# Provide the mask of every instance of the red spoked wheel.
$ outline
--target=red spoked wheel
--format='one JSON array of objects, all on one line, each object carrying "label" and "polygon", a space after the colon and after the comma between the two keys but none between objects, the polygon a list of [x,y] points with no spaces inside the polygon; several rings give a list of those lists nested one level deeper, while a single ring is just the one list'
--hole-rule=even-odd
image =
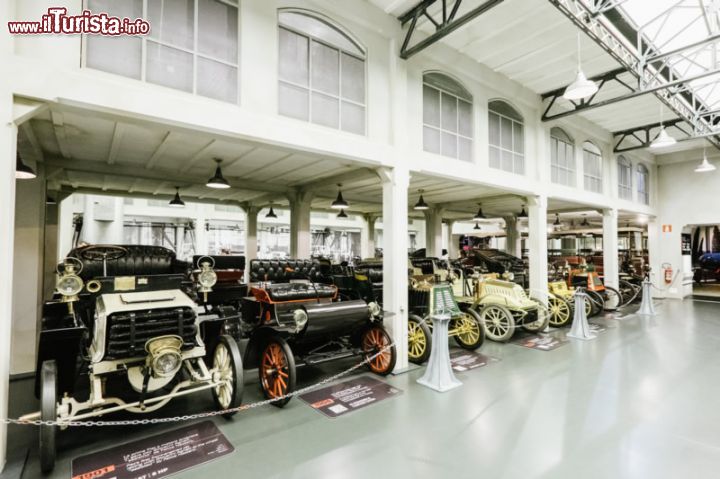
[{"label": "red spoked wheel", "polygon": [[364,358],[368,361],[368,367],[374,373],[384,376],[393,371],[396,363],[396,350],[389,335],[383,327],[379,325],[374,325],[367,329],[363,334],[361,340],[361,346]]},{"label": "red spoked wheel", "polygon": [[[271,399],[280,398],[295,391],[296,375],[296,370],[294,357],[290,348],[285,340],[277,336],[269,339],[262,351],[259,363],[259,376],[262,390],[266,398]],[[271,403],[277,407],[283,407],[290,401],[291,397],[285,397]]]}]

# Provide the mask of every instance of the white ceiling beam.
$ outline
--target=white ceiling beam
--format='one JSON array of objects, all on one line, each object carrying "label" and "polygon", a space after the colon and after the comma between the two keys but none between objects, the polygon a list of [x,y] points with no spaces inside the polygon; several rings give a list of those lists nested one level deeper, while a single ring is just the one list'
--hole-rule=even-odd
[{"label": "white ceiling beam", "polygon": [[163,138],[161,142],[155,150],[146,165],[146,169],[153,169],[156,165],[159,160],[167,149],[169,145],[171,136],[172,136],[172,131],[168,131]]},{"label": "white ceiling beam", "polygon": [[107,164],[111,165],[115,163],[123,136],[125,132],[125,125],[120,122],[115,122],[113,134],[108,154]]},{"label": "white ceiling beam", "polygon": [[188,171],[199,162],[202,158],[211,148],[216,142],[218,140],[212,139],[193,155],[188,161],[184,162],[183,166],[180,168],[180,172],[184,173]]},{"label": "white ceiling beam", "polygon": [[310,191],[316,189],[344,183],[351,183],[358,180],[370,178],[371,177],[378,178],[378,183],[380,183],[379,177],[376,171],[370,168],[359,168],[332,176],[321,178],[316,180],[303,183],[295,184],[295,187]]},{"label": "white ceiling beam", "polygon": [[38,140],[31,122],[28,121],[21,124],[20,127],[25,136],[32,147],[35,156],[36,161],[40,162],[44,161],[44,156],[42,148]]},{"label": "white ceiling beam", "polygon": [[53,127],[54,132],[59,149],[61,153],[64,158],[71,158],[72,156],[69,147],[67,143],[67,136],[66,131],[64,127],[64,118],[62,112],[52,111],[51,109],[51,116]]}]

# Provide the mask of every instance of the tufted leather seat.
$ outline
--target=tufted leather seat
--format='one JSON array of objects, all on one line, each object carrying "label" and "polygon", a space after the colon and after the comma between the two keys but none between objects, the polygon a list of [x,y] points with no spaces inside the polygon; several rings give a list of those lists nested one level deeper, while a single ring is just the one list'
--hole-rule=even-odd
[{"label": "tufted leather seat", "polygon": [[259,260],[255,259],[250,262],[250,282],[269,281],[279,283],[286,283],[291,280],[300,279],[310,279],[313,281],[321,281],[323,276],[318,263],[313,260],[292,259],[280,260]]},{"label": "tufted leather seat", "polygon": [[438,259],[434,258],[412,258],[411,262],[414,267],[421,269],[423,275],[434,274],[434,262]]},{"label": "tufted leather seat", "polygon": [[277,302],[295,301],[306,300],[321,298],[333,298],[336,293],[336,288],[330,285],[302,283],[277,283],[268,285],[266,289],[271,300]]},{"label": "tufted leather seat", "polygon": [[[159,246],[133,245],[120,245],[128,251],[127,255],[116,260],[107,260],[107,276],[141,276],[185,273],[191,264],[176,259],[175,252],[167,248]],[[89,246],[72,249],[68,255],[80,259],[83,263],[83,269],[80,275],[84,281],[103,276],[103,261],[91,261],[83,259],[81,255],[83,250]]]}]

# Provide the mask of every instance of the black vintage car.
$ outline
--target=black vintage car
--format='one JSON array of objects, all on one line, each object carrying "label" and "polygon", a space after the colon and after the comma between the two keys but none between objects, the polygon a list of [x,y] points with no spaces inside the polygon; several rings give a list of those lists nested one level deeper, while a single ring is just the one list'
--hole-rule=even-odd
[{"label": "black vintage car", "polygon": [[253,260],[250,264],[250,296],[244,299],[242,307],[243,329],[248,331],[249,342],[245,354],[246,368],[258,368],[261,387],[266,397],[274,400],[273,404],[282,408],[290,399],[289,394],[295,389],[297,368],[355,356],[367,358],[370,371],[385,376],[393,370],[396,360],[396,351],[391,339],[382,324],[382,311],[378,303],[357,299],[338,300],[338,286],[326,283],[327,278],[320,263],[310,260]]},{"label": "black vintage car", "polygon": [[[158,410],[174,398],[198,392],[211,392],[218,411],[234,408],[241,404],[243,384],[242,360],[236,340],[222,333],[227,318],[202,313],[196,302],[198,291],[211,291],[214,284],[212,271],[208,270],[194,282],[189,274],[190,264],[178,261],[171,250],[154,246],[138,246],[92,245],[74,249],[58,267],[55,295],[44,306],[37,358],[36,393],[40,400],[41,410],[24,416],[25,420],[79,421],[96,418],[114,412],[148,413]],[[40,460],[42,470],[47,472],[54,467],[56,426],[42,425],[40,429]]]}]

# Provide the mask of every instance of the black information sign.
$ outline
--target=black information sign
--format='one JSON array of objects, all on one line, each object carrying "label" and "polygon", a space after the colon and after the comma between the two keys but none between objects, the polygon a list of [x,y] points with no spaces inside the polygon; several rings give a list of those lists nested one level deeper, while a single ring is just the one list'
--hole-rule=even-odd
[{"label": "black information sign", "polygon": [[469,351],[461,349],[453,348],[450,352],[450,359],[453,371],[462,372],[488,365],[488,364],[499,361],[499,359],[494,357],[484,355],[473,351]]},{"label": "black information sign", "polygon": [[514,344],[528,348],[544,351],[552,351],[568,343],[569,341],[566,336],[566,332],[558,330],[547,333],[539,333],[535,334],[525,333],[517,333],[516,338],[511,341]]},{"label": "black information sign", "polygon": [[87,478],[98,479],[104,478],[113,479],[159,479],[234,452],[234,448],[212,421],[205,421],[137,441],[76,458],[72,462],[72,479],[83,479]]},{"label": "black information sign", "polygon": [[384,382],[372,377],[360,376],[336,384],[301,395],[301,399],[312,407],[329,417],[334,418],[402,393],[402,391]]}]

